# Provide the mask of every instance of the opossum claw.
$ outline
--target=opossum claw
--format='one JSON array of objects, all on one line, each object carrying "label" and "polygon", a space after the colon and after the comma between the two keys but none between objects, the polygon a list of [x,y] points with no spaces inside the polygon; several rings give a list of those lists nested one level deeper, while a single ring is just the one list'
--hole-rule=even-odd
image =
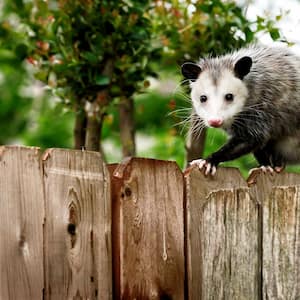
[{"label": "opossum claw", "polygon": [[204,171],[204,175],[206,176],[210,174],[213,176],[216,174],[216,166],[208,162],[204,159],[198,159],[190,162],[191,165],[196,165],[202,171]]},{"label": "opossum claw", "polygon": [[285,169],[285,166],[278,166],[274,167],[275,172],[280,173]]},{"label": "opossum claw", "polygon": [[211,175],[214,176],[215,175],[217,170],[216,166],[212,166],[212,168]]},{"label": "opossum claw", "polygon": [[196,159],[198,160],[194,160],[190,162],[190,165],[194,165],[198,166],[199,169],[202,169],[206,164],[206,160],[204,159]]},{"label": "opossum claw", "polygon": [[274,175],[274,171],[275,172],[273,168],[270,166],[260,166],[260,168],[264,173],[268,173],[272,175]]}]

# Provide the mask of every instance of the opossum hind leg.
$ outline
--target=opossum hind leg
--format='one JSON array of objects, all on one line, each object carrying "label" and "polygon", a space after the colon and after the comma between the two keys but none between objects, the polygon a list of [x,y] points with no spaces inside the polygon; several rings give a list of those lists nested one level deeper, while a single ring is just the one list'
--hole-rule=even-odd
[{"label": "opossum hind leg", "polygon": [[279,173],[283,171],[285,167],[285,164],[283,159],[281,155],[277,152],[270,146],[261,149],[254,152],[254,155],[258,162],[260,166],[260,169],[265,173],[269,173],[273,174],[274,172]]}]

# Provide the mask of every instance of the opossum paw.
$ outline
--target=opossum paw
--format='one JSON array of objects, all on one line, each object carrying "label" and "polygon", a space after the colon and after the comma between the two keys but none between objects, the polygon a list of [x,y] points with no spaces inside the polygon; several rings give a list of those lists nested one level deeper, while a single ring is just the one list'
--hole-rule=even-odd
[{"label": "opossum paw", "polygon": [[215,175],[217,170],[216,166],[209,162],[204,159],[198,159],[190,162],[191,165],[196,165],[200,170],[204,172],[205,176],[209,175],[209,174],[213,176]]},{"label": "opossum paw", "polygon": [[274,167],[275,172],[280,173],[285,169],[285,166],[278,166]]},{"label": "opossum paw", "polygon": [[284,166],[280,166],[272,167],[268,165],[269,166],[261,166],[257,168],[254,168],[249,171],[249,175],[250,175],[254,172],[258,170],[262,170],[264,172],[262,173],[267,173],[273,176],[275,173],[279,173],[283,171],[284,170]]},{"label": "opossum paw", "polygon": [[259,166],[261,167],[253,168],[249,171],[249,176],[253,175],[251,174],[259,170],[263,171],[263,173],[268,173],[272,175],[274,175],[274,171],[275,172],[273,168],[270,166]]}]

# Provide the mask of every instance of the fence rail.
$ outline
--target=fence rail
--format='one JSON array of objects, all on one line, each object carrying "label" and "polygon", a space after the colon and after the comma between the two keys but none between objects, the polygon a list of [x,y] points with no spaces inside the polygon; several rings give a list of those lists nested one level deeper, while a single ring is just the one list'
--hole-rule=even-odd
[{"label": "fence rail", "polygon": [[215,178],[206,177],[194,167],[182,173],[175,162],[136,158],[128,159],[117,165],[104,165],[100,153],[59,149],[50,149],[42,153],[38,148],[3,146],[0,151],[0,299],[19,299],[23,300],[48,299],[108,299],[167,300],[250,299],[300,299],[300,175],[289,173],[270,175],[257,172],[247,184],[236,168],[220,168]]}]

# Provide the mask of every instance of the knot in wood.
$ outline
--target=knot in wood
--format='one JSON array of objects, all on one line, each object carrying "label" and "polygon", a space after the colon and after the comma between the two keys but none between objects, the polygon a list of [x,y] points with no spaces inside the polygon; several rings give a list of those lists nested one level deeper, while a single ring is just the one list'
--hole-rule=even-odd
[{"label": "knot in wood", "polygon": [[76,225],[72,223],[69,223],[67,229],[68,233],[73,236],[76,234]]},{"label": "knot in wood", "polygon": [[132,192],[130,188],[129,187],[125,187],[125,194],[128,198],[129,197],[132,195]]}]

